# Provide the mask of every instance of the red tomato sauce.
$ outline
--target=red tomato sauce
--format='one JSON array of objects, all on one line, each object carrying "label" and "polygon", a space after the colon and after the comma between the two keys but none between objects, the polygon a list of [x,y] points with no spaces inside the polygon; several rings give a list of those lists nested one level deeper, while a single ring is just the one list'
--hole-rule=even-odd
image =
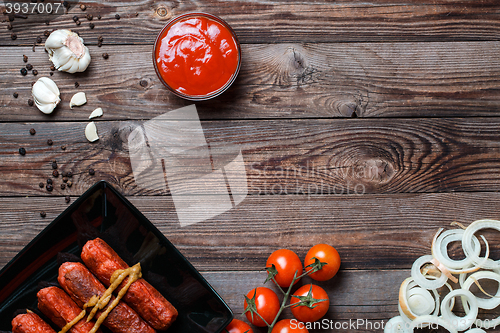
[{"label": "red tomato sauce", "polygon": [[229,29],[219,22],[204,16],[196,16],[182,19],[165,29],[158,39],[155,52],[157,70],[165,82],[173,89],[182,94],[193,96],[204,96],[212,94],[226,85],[236,74],[239,63],[239,50],[237,42]]}]

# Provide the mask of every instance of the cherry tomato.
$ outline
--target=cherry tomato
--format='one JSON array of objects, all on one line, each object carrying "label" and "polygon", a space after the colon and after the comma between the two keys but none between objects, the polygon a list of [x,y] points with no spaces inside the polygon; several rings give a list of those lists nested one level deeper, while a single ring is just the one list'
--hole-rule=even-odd
[{"label": "cherry tomato", "polygon": [[[329,299],[327,294],[324,289],[316,285],[310,284],[301,287],[293,294],[290,300],[291,308],[292,313],[297,320],[304,322],[312,322],[316,321],[320,319],[327,313],[329,306]],[[318,300],[322,299],[326,300],[316,303],[312,309],[305,305],[293,306],[301,300],[295,296],[306,296],[310,293],[310,289],[312,292],[311,297]]]},{"label": "cherry tomato", "polygon": [[[271,254],[267,260],[266,264],[266,268],[274,265],[278,273],[274,278],[279,286],[286,288],[288,288],[292,282],[294,275],[299,276],[303,273],[303,267],[301,261],[296,253],[290,250],[286,249],[279,249]],[[294,284],[298,282],[300,280],[296,280]]]},{"label": "cherry tomato", "polygon": [[[247,298],[255,301],[257,312],[270,325],[274,320],[281,306],[278,298],[275,292],[268,288],[264,287],[258,287],[253,289],[247,294]],[[265,322],[256,314],[254,313],[252,318],[252,314],[249,310],[246,314],[247,320],[254,325],[259,327],[263,327],[267,326]],[[248,306],[247,301],[245,298],[244,307],[246,310]]]},{"label": "cherry tomato", "polygon": [[237,319],[233,319],[230,324],[226,327],[223,333],[253,333],[253,331],[249,325],[241,320]]},{"label": "cherry tomato", "polygon": [[[314,257],[320,260],[320,262],[325,262],[326,264],[321,269],[315,272],[308,275],[313,279],[319,281],[325,281],[330,279],[335,276],[338,271],[340,267],[341,262],[340,257],[336,249],[329,245],[325,244],[317,244],[310,249],[307,254],[304,261],[304,265],[307,266],[315,262]],[[306,268],[307,271],[311,268]]]},{"label": "cherry tomato", "polygon": [[270,333],[309,333],[305,326],[305,324],[295,319],[284,319],[279,321],[278,321],[273,328],[272,332]]}]

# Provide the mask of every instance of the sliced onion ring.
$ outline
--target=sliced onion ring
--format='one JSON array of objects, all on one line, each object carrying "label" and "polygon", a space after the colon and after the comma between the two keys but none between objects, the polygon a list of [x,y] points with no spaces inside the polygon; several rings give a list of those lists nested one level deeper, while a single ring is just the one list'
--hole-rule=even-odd
[{"label": "sliced onion ring", "polygon": [[473,328],[469,330],[464,333],[486,333],[486,331],[480,328]]},{"label": "sliced onion ring", "polygon": [[[420,315],[427,314],[431,314],[437,315],[439,308],[439,295],[435,289],[432,291],[434,295],[434,299],[427,297],[431,295],[427,290],[420,287],[415,283],[413,278],[409,277],[401,284],[399,294],[399,307],[400,313],[403,318],[407,317],[410,321],[416,319]],[[409,299],[411,295],[419,297],[421,301],[428,301],[427,308],[431,310],[415,312],[415,308],[411,306]],[[414,293],[410,293],[412,289]]]},{"label": "sliced onion ring", "polygon": [[[493,280],[497,281],[499,284],[498,289],[494,297],[486,298],[477,298],[478,307],[484,309],[488,309],[490,310],[495,308],[500,305],[500,274],[494,272],[488,271],[481,271],[473,274],[468,277],[463,284],[462,288],[466,290],[470,290],[470,287],[475,284],[475,280],[478,281],[482,279],[486,279]],[[467,312],[468,308],[464,306],[465,311]]]},{"label": "sliced onion ring", "polygon": [[450,332],[451,333],[457,333],[457,331],[451,323],[440,317],[432,315],[424,315],[426,316],[421,316],[416,319],[411,323],[410,330],[413,333],[415,329],[419,329],[430,325],[436,325],[436,324],[444,328]]},{"label": "sliced onion ring", "polygon": [[[455,289],[446,295],[441,303],[441,312],[443,319],[450,323],[459,331],[463,331],[471,327],[475,322],[477,318],[478,312],[478,305],[476,297],[468,290],[460,289]],[[462,317],[456,316],[452,311],[452,306],[451,299],[457,296],[461,296],[464,307],[468,304],[469,311],[466,311],[466,316]]]},{"label": "sliced onion ring", "polygon": [[404,333],[408,332],[408,331],[410,324],[405,322],[403,318],[401,316],[397,316],[392,318],[385,324],[384,331],[384,333]]},{"label": "sliced onion ring", "polygon": [[[452,229],[441,232],[444,228],[440,228],[434,237],[432,244],[432,255],[452,273],[456,273],[456,270],[461,270],[466,267],[473,266],[472,258],[466,256],[464,259],[456,260],[451,259],[448,254],[448,245],[453,242],[462,242],[464,231],[463,229]],[[477,256],[479,256],[481,248],[479,241],[474,235],[472,238],[472,249]]]},{"label": "sliced onion ring", "polygon": [[[473,235],[478,231],[482,229],[494,229],[500,232],[500,221],[488,219],[478,220],[470,224],[466,229],[463,235],[462,242],[462,247],[464,252],[467,257],[470,257],[473,262],[478,266],[482,268],[491,269],[495,269],[500,268],[500,260],[490,262],[484,259],[488,257],[488,255],[481,259],[474,251],[471,246],[472,240]],[[487,241],[482,237],[485,242]]]},{"label": "sliced onion ring", "polygon": [[441,274],[437,279],[433,280],[429,280],[423,275],[421,271],[421,267],[426,263],[430,263],[433,259],[432,255],[425,255],[418,258],[413,264],[411,271],[411,275],[414,281],[420,286],[427,289],[438,289],[442,287],[446,282],[448,278],[445,274],[441,273]]}]

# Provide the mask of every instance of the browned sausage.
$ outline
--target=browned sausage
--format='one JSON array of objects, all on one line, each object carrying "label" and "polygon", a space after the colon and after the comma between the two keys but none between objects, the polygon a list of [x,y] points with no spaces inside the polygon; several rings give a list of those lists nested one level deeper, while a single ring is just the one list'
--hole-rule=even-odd
[{"label": "browned sausage", "polygon": [[[178,313],[174,306],[158,291],[146,281],[142,278],[131,284],[123,299],[124,301],[140,314],[142,318],[148,322],[152,327],[158,330],[165,330],[174,322],[177,317]],[[99,238],[87,242],[83,248],[81,256],[86,266],[95,274],[97,278],[107,286],[110,286],[110,279],[113,273],[119,269],[125,269],[129,267],[108,244]],[[117,292],[127,283],[127,279],[117,288]]]},{"label": "browned sausage", "polygon": [[12,321],[12,329],[13,333],[56,333],[54,329],[48,324],[44,321],[36,314],[32,312],[27,312],[29,313],[20,314],[15,317]]},{"label": "browned sausage", "polygon": [[[74,262],[66,262],[60,266],[59,271],[58,282],[76,303],[81,306],[87,302],[95,295],[100,297],[105,293],[106,289],[83,264]],[[136,312],[123,302],[119,302],[117,306],[111,311],[103,323],[107,327],[114,333],[153,333],[156,331],[148,325]],[[102,311],[98,311],[95,318],[98,318],[102,313]],[[108,304],[111,304],[115,298],[114,295]]]},{"label": "browned sausage", "polygon": [[[57,287],[49,287],[40,290],[37,295],[38,299],[38,309],[44,314],[55,324],[59,327],[62,328],[69,323],[81,313],[82,309],[61,289]],[[87,333],[92,330],[95,323],[92,321],[87,323],[84,317],[68,331],[71,333]],[[102,333],[99,329],[98,332]]]}]

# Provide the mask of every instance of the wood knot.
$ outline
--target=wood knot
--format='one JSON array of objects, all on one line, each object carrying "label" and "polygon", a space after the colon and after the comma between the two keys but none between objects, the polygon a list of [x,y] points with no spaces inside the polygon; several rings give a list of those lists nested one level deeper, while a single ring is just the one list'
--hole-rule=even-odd
[{"label": "wood knot", "polygon": [[354,102],[348,101],[350,102],[339,102],[335,103],[335,108],[337,112],[341,115],[345,117],[353,117],[353,118],[358,116],[356,112],[358,107],[358,105]]}]

